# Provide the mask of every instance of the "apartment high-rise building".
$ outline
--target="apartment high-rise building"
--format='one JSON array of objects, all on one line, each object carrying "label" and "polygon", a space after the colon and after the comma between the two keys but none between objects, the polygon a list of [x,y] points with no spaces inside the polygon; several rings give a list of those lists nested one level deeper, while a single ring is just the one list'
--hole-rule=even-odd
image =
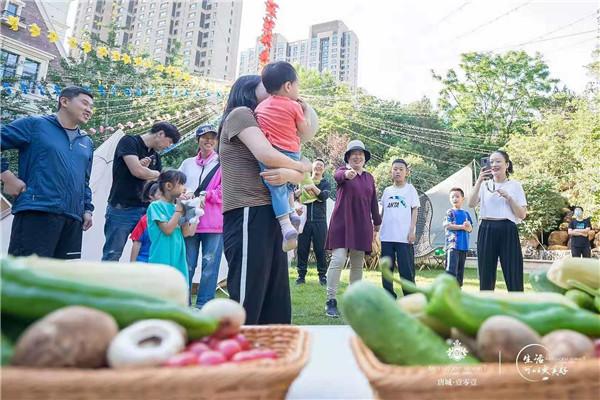
[{"label": "apartment high-rise building", "polygon": [[[257,74],[260,68],[259,59],[259,54],[263,51],[264,47],[259,41],[258,37],[254,48],[250,48],[245,50],[240,53],[240,71],[238,75]],[[287,52],[288,44],[287,40],[282,34],[274,33],[272,37],[272,48],[271,48],[269,61],[287,61]]]},{"label": "apartment high-rise building", "polygon": [[[310,26],[308,39],[289,42],[280,34],[274,34],[270,57],[270,61],[284,60],[294,64],[298,64],[310,69],[331,73],[337,81],[346,83],[351,87],[356,87],[358,79],[358,53],[359,43],[357,35],[349,29],[342,21],[337,20]],[[239,75],[258,73],[259,67],[258,57],[263,46],[257,41],[255,48],[247,49],[241,53],[239,69]]]},{"label": "apartment high-rise building", "polygon": [[172,0],[79,0],[75,22],[74,35],[81,38],[85,32],[97,35],[103,40],[107,39],[111,20],[120,27],[117,37],[117,45],[136,54],[147,53],[153,60],[164,63],[177,47],[183,58],[184,65],[188,70],[215,79],[234,80],[237,63],[242,7],[242,0],[225,1],[221,0],[182,1]]}]

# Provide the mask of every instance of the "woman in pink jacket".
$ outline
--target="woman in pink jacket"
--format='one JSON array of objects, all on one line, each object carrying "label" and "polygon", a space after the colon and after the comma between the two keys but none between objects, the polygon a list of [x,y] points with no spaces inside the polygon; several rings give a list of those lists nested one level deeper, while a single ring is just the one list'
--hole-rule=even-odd
[{"label": "woman in pink jacket", "polygon": [[222,203],[221,170],[219,159],[216,149],[217,141],[217,134],[214,128],[209,125],[199,126],[196,132],[199,148],[198,155],[184,160],[179,169],[185,174],[187,179],[185,185],[188,192],[201,197],[201,205],[204,209],[204,215],[200,218],[195,235],[185,238],[186,252],[189,275],[189,284],[191,292],[192,281],[198,261],[200,244],[202,248],[202,267],[199,288],[196,303],[196,308],[201,308],[205,303],[214,298],[217,285],[218,275],[223,248],[223,240],[222,236],[223,228]]}]

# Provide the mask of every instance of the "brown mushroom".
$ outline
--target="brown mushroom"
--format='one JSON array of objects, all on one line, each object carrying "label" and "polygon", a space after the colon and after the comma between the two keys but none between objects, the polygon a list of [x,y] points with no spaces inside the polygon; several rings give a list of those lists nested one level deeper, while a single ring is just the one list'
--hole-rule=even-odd
[{"label": "brown mushroom", "polygon": [[13,365],[32,367],[58,367],[97,368],[106,365],[106,351],[112,339],[118,332],[118,326],[113,317],[106,313],[92,308],[77,306],[69,306],[53,312],[31,325],[21,336],[17,342],[12,362]]}]

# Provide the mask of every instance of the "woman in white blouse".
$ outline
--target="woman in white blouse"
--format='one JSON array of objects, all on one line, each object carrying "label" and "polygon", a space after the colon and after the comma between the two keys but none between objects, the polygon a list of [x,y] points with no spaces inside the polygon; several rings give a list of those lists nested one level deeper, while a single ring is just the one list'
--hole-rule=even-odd
[{"label": "woman in white blouse", "polygon": [[492,153],[489,158],[490,162],[489,168],[483,168],[473,190],[474,195],[469,199],[469,207],[474,208],[479,204],[481,222],[479,227],[477,245],[478,268],[480,281],[480,290],[495,290],[497,263],[499,258],[508,291],[523,291],[523,260],[517,226],[526,216],[527,208],[526,198],[521,184],[517,181],[509,179],[509,174],[513,172],[513,166],[506,152],[499,150]]}]

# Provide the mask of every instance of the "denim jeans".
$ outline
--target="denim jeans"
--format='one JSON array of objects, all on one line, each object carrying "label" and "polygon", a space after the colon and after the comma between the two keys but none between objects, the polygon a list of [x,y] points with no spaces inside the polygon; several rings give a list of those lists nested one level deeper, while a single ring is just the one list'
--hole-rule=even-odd
[{"label": "denim jeans", "polygon": [[145,207],[116,208],[110,205],[107,205],[104,230],[105,240],[102,259],[104,261],[118,261],[121,257],[123,249],[131,233],[142,216],[146,211]]},{"label": "denim jeans", "polygon": [[219,269],[223,250],[223,238],[221,233],[197,233],[193,236],[185,238],[187,265],[188,263],[189,276],[190,298],[191,298],[192,279],[194,275],[198,261],[200,243],[202,246],[202,267],[198,293],[196,301],[196,307],[200,308],[210,300],[214,298],[217,285]]},{"label": "denim jeans", "polygon": [[[294,189],[293,185],[283,184],[284,185],[274,186],[269,184],[263,180],[264,184],[269,190],[271,195],[272,205],[275,215],[278,218],[290,214],[293,210],[291,209],[289,200],[290,194]],[[300,153],[281,150],[278,150],[283,154],[296,161],[300,160]],[[259,163],[260,170],[261,172],[267,169],[266,165]]]}]

